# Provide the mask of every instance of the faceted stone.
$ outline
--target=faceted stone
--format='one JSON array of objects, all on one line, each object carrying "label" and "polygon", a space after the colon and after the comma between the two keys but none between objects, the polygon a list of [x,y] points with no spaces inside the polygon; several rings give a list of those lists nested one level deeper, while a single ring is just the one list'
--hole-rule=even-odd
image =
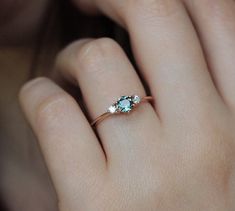
[{"label": "faceted stone", "polygon": [[109,112],[113,114],[114,113],[116,112],[117,108],[113,105],[109,107],[108,110]]},{"label": "faceted stone", "polygon": [[133,107],[133,103],[131,98],[128,96],[125,96],[121,97],[117,103],[118,107],[118,108],[120,111],[125,113],[131,111]]},{"label": "faceted stone", "polygon": [[135,95],[134,97],[133,95],[133,101],[135,104],[139,104],[141,100],[139,96]]}]

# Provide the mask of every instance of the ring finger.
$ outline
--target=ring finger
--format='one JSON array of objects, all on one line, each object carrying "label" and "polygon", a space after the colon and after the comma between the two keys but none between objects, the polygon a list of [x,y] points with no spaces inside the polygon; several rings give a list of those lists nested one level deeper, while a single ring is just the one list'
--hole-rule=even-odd
[{"label": "ring finger", "polygon": [[[136,94],[140,96],[146,96],[145,90],[138,76],[122,50],[115,42],[107,38],[95,40],[83,40],[70,45],[58,56],[56,68],[64,73],[63,74],[71,76],[76,79],[82,91],[83,96],[91,117],[93,119],[106,111],[107,107],[116,101],[119,96]],[[132,164],[131,159],[136,160],[136,156],[142,161],[146,160],[146,150],[149,151],[155,143],[156,137],[156,131],[159,127],[159,121],[153,107],[148,103],[144,103],[137,107],[135,111],[127,115],[118,115],[112,116],[106,119],[101,123],[97,127],[98,132],[107,156],[107,160],[119,163],[123,166],[125,164]],[[123,163],[119,161],[123,159]]]}]

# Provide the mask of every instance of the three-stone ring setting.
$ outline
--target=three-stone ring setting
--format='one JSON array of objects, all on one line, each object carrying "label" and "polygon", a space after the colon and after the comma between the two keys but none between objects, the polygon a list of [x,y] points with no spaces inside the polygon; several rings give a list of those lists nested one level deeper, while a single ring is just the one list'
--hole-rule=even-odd
[{"label": "three-stone ring setting", "polygon": [[91,126],[95,126],[96,125],[108,117],[115,114],[121,114],[121,113],[125,114],[129,113],[137,106],[141,103],[146,101],[150,101],[154,99],[153,98],[152,96],[146,96],[141,98],[140,96],[136,95],[128,95],[126,96],[122,96],[114,103],[110,106],[106,112],[95,119],[91,124]]}]

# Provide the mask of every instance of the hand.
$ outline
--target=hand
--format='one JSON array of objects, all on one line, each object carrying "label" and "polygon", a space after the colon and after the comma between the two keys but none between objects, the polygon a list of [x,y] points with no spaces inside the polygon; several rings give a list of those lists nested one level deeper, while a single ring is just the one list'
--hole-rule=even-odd
[{"label": "hand", "polygon": [[[127,29],[130,35],[134,53],[142,75],[150,88],[154,101],[154,107],[149,103],[143,103],[129,115],[116,115],[105,120],[96,127],[97,133],[94,132],[87,119],[73,98],[61,88],[48,79],[42,78],[31,81],[22,88],[20,98],[24,110],[37,136],[57,192],[61,211],[170,211],[196,211],[200,210],[211,211],[235,210],[235,145],[235,59],[235,2],[231,0],[185,0],[184,2],[175,0],[131,0],[123,1],[109,0],[85,1],[87,10],[92,7],[104,12]],[[146,95],[143,84],[122,50],[113,40],[106,38],[96,40],[86,39],[72,44],[59,54],[56,63],[56,69],[62,71],[65,77],[75,79],[81,88],[89,115],[93,119],[103,113],[119,96],[131,94]]]}]

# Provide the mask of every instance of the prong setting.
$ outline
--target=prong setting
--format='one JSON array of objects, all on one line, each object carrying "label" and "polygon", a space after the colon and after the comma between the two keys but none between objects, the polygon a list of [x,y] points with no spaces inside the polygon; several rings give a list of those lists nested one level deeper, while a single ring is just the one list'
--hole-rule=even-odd
[{"label": "prong setting", "polygon": [[140,103],[141,102],[141,98],[137,95],[133,95],[129,96],[122,96],[112,105],[108,108],[108,112],[112,114],[117,113],[128,113],[132,111],[134,107]]}]

